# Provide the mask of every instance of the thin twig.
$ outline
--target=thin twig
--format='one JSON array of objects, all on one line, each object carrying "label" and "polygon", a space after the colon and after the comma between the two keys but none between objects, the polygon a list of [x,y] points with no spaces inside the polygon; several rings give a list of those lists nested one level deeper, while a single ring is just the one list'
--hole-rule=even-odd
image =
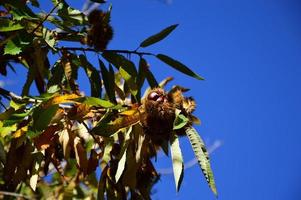
[{"label": "thin twig", "polygon": [[4,191],[0,191],[0,195],[9,196],[17,197],[27,199],[31,199],[29,198],[31,197],[27,196],[21,194],[10,192]]},{"label": "thin twig", "polygon": [[[105,52],[121,53],[124,54],[135,54],[140,56],[143,55],[148,55],[155,56],[155,54],[147,52],[139,52],[135,50],[134,51],[128,50],[102,50],[104,51],[100,51],[104,53]],[[60,47],[62,48],[57,48],[58,50],[62,50],[79,51],[85,51],[100,52],[95,49],[93,48],[74,47]]]},{"label": "thin twig", "polygon": [[35,27],[31,33],[31,34],[35,32],[47,19],[54,11],[58,6],[60,3],[59,1],[50,11],[40,23]]},{"label": "thin twig", "polygon": [[91,135],[94,140],[99,146],[100,149],[101,145],[101,144],[97,138],[96,138],[94,134],[90,133],[90,129],[87,124],[83,121],[82,123],[85,127],[86,128],[88,133]]},{"label": "thin twig", "polygon": [[27,97],[23,97],[19,96],[14,93],[9,91],[2,88],[0,88],[0,94],[4,96],[9,97],[14,100],[16,101],[23,102],[35,103],[39,103],[43,101]]}]

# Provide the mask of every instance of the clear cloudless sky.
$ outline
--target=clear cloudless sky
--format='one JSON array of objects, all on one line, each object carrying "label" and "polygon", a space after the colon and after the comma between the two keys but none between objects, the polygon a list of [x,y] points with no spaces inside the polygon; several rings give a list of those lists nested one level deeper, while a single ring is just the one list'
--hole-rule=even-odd
[{"label": "clear cloudless sky", "polygon": [[[301,131],[301,96],[300,92],[301,80],[301,3],[297,0],[212,0],[184,1],[174,0],[170,5],[154,0],[140,0],[122,1],[112,0],[113,5],[112,22],[115,32],[114,38],[108,49],[135,49],[143,39],[172,24],[179,23],[180,25],[167,39],[144,50],[156,53],[165,53],[189,66],[196,72],[205,77],[206,81],[198,81],[184,75],[153,59],[148,59],[154,72],[159,80],[171,75],[176,78],[172,84],[178,84],[191,89],[188,95],[192,95],[198,103],[196,114],[202,121],[202,125],[196,127],[209,147],[216,140],[222,141],[223,145],[211,154],[211,160],[220,200],[301,200],[301,155],[300,151]],[[196,165],[186,170],[180,192],[176,194],[174,184],[173,175],[164,175],[156,186],[154,192],[153,199],[206,200],[214,200],[215,198],[208,187],[199,167]],[[185,161],[189,161],[194,157],[188,139],[182,139],[181,143]],[[18,85],[24,83],[24,78],[19,78],[5,84],[5,88],[15,91]],[[157,168],[171,167],[171,160],[162,155],[158,159]],[[81,8],[84,1],[71,1],[77,8]],[[91,62],[97,64],[96,59],[91,58]],[[89,91],[88,85],[82,90]],[[45,10],[51,10],[50,4]],[[18,73],[18,77],[24,76]]]}]

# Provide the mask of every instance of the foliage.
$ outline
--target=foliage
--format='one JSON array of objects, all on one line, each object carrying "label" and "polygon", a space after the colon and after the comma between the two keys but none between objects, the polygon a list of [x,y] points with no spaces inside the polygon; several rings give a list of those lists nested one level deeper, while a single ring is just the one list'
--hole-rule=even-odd
[{"label": "foliage", "polygon": [[[22,1],[14,0],[5,0],[1,2],[0,33],[0,74],[7,76],[7,69],[16,70],[16,64],[24,66],[27,71],[27,77],[20,96],[1,88],[0,89],[1,104],[4,108],[0,116],[0,191],[16,192],[29,198],[43,198],[52,197],[60,199],[80,198],[101,199],[151,199],[151,189],[160,177],[152,163],[159,149],[163,149],[167,155],[170,148],[173,165],[176,189],[179,190],[184,173],[184,165],[179,140],[179,136],[188,136],[201,168],[212,191],[216,194],[216,189],[207,151],[201,138],[192,126],[198,119],[191,114],[195,108],[195,101],[190,97],[184,97],[182,93],[188,90],[177,85],[167,92],[162,89],[172,79],[169,78],[158,84],[149,64],[145,58],[150,56],[157,58],[174,69],[199,80],[203,78],[178,61],[166,55],[138,51],[164,39],[178,26],[173,24],[141,42],[137,50],[108,50],[107,45],[113,37],[113,29],[110,24],[111,7],[106,11],[96,10],[87,15],[71,7],[63,0],[52,0],[53,7],[49,13],[39,12],[39,0]],[[89,80],[91,95],[87,96],[82,93],[77,82],[81,67]],[[98,56],[99,66],[90,63],[87,55],[90,51]],[[150,87],[142,96],[142,88],[146,80]],[[38,91],[38,95],[33,96],[30,91],[34,83]],[[136,55],[139,61],[137,64],[126,55]],[[58,59],[51,65],[50,54],[57,55]],[[65,46],[67,42],[73,42],[76,46]],[[4,106],[8,99],[10,106]],[[97,180],[97,173],[101,173],[99,180]],[[103,0],[95,1],[104,4]]]}]

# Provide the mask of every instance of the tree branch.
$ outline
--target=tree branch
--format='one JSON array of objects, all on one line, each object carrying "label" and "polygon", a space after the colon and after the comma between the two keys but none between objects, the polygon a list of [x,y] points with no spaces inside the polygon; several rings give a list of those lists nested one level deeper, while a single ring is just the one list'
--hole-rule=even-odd
[{"label": "tree branch", "polygon": [[30,197],[20,194],[11,192],[4,191],[0,191],[0,195],[9,196],[17,197],[26,199],[30,199]]},{"label": "tree branch", "polygon": [[[104,51],[100,51],[104,53],[105,52],[124,53],[122,54],[135,54],[140,56],[144,55],[148,55],[155,56],[155,54],[147,52],[139,52],[136,50],[130,51],[132,50],[102,50]],[[96,50],[97,49],[91,48],[75,47],[60,47],[62,48],[57,48],[58,50],[62,50],[79,51],[86,51],[97,52],[95,53],[101,52]]]},{"label": "tree branch", "polygon": [[14,93],[9,91],[2,88],[0,88],[0,95],[3,95],[5,97],[9,97],[14,100],[17,101],[22,102],[26,102],[24,101],[31,103],[38,103],[43,101],[27,97],[23,97],[19,96]]},{"label": "tree branch", "polygon": [[60,2],[58,2],[50,11],[40,23],[35,27],[31,33],[31,34],[35,32],[47,19],[54,11],[58,6]]}]

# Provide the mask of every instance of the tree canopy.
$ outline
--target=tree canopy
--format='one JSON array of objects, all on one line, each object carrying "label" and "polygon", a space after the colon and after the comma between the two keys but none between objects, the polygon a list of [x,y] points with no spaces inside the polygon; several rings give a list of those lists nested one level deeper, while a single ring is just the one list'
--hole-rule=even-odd
[{"label": "tree canopy", "polygon": [[[46,13],[41,10],[38,0],[21,1],[17,0],[2,0],[0,6],[0,72],[2,76],[7,76],[8,71],[17,71],[17,65],[23,66],[28,73],[20,95],[0,87],[0,101],[2,108],[0,115],[0,185],[1,195],[16,195],[23,198],[43,198],[54,197],[60,199],[82,198],[97,199],[151,199],[152,186],[159,180],[160,176],[153,164],[157,157],[157,153],[161,148],[167,156],[170,148],[176,191],[180,189],[181,183],[184,173],[184,166],[179,137],[188,137],[198,162],[211,190],[217,195],[214,179],[205,145],[193,125],[201,122],[193,113],[195,109],[194,98],[183,95],[188,89],[178,85],[167,91],[163,88],[173,79],[169,77],[159,83],[147,58],[152,57],[157,58],[162,64],[201,81],[203,78],[181,62],[167,55],[147,52],[145,48],[163,40],[178,27],[176,23],[143,40],[135,50],[122,50],[108,49],[107,45],[113,38],[114,32],[110,22],[112,6],[104,9],[105,2],[101,0],[92,0],[101,4],[100,8],[85,13],[71,7],[65,0],[52,0],[52,9]],[[77,72],[82,68],[89,81],[90,95],[83,94],[78,78],[84,75]],[[88,58],[89,52],[98,58],[98,64],[91,63]],[[33,84],[37,89],[37,95],[30,92]],[[58,59],[53,62],[53,54]],[[149,85],[144,92],[144,85]]]}]

